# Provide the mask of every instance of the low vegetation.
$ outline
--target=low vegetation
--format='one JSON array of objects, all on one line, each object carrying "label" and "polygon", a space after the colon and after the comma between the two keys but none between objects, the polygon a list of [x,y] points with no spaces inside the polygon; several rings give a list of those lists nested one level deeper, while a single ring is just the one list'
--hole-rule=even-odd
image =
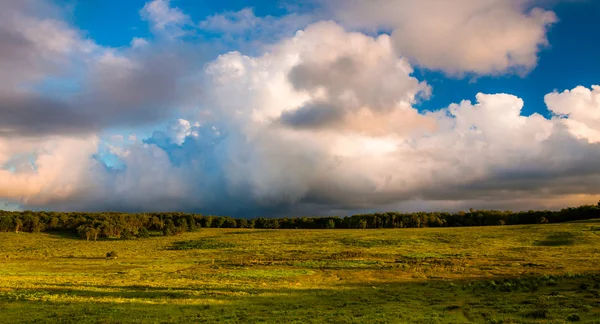
[{"label": "low vegetation", "polygon": [[446,228],[350,230],[280,230],[221,228],[203,228],[173,236],[163,236],[155,229],[149,230],[149,238],[144,240],[100,239],[93,241],[81,240],[71,232],[50,231],[36,234],[11,231],[0,233],[0,323],[349,323],[600,323],[600,235],[597,220],[555,224]]}]

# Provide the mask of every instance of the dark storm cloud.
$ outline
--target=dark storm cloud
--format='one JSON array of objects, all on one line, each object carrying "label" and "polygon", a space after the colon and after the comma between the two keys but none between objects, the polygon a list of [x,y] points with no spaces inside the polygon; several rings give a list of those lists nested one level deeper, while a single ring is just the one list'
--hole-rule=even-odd
[{"label": "dark storm cloud", "polygon": [[[108,48],[100,46],[85,38],[81,32],[61,19],[58,10],[45,1],[32,0],[16,1],[3,1],[0,17],[0,136],[25,137],[95,132],[110,127],[126,125],[132,127],[158,121],[171,116],[172,112],[189,103],[198,91],[190,86],[186,78],[193,78],[195,73],[201,69],[204,53],[203,46],[181,42],[176,39],[158,37],[153,43],[129,48]],[[60,85],[61,80],[66,80],[76,88],[75,92],[71,89]]]},{"label": "dark storm cloud", "polygon": [[293,111],[285,112],[281,115],[280,121],[285,125],[299,129],[315,129],[329,126],[337,122],[344,117],[345,113],[343,110],[336,106],[326,102],[312,102]]},{"label": "dark storm cloud", "polygon": [[18,137],[41,136],[56,134],[72,134],[84,132],[90,132],[96,130],[93,120],[73,109],[66,103],[61,101],[43,97],[33,94],[23,94],[19,95],[0,95],[0,137]]}]

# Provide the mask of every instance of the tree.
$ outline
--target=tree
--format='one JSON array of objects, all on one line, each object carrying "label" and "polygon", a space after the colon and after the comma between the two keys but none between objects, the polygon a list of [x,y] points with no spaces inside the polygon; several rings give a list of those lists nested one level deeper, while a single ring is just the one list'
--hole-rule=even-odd
[{"label": "tree", "polygon": [[248,221],[245,219],[240,219],[238,222],[238,227],[241,228],[248,228],[249,226]]},{"label": "tree", "polygon": [[358,224],[358,228],[361,229],[366,229],[367,227],[367,221],[365,219],[361,219]]},{"label": "tree", "polygon": [[237,227],[237,223],[235,219],[228,217],[224,220],[223,227],[226,228],[235,228]]},{"label": "tree", "polygon": [[92,237],[94,241],[97,241],[98,237],[100,233],[100,232],[97,228],[93,227],[90,227],[88,231],[88,234],[91,239]]},{"label": "tree", "polygon": [[128,240],[134,239],[135,237],[129,230],[125,230],[121,233],[120,237],[121,239]]},{"label": "tree", "polygon": [[330,229],[336,228],[335,227],[335,221],[333,219],[329,219],[327,223],[326,224],[325,228]]},{"label": "tree", "polygon": [[59,224],[59,219],[57,217],[53,217],[50,220],[49,224],[48,222],[48,229],[54,229],[58,228]]},{"label": "tree", "polygon": [[188,231],[188,224],[186,219],[184,218],[180,218],[178,222],[178,226],[181,231],[181,232]]},{"label": "tree", "polygon": [[96,237],[97,235],[97,230],[89,226],[85,225],[80,225],[77,229],[77,233],[79,234],[80,238],[84,239],[84,238],[88,241],[92,238],[94,234],[92,230],[95,230],[96,232]]},{"label": "tree", "polygon": [[17,233],[22,229],[23,225],[23,223],[21,219],[17,218],[14,222],[15,233]]},{"label": "tree", "polygon": [[10,216],[3,216],[1,217],[0,218],[0,232],[6,232],[11,231],[14,227],[13,228],[13,223]]},{"label": "tree", "polygon": [[148,229],[147,229],[144,227],[142,227],[139,231],[137,236],[140,238],[149,238],[149,233]]},{"label": "tree", "polygon": [[163,235],[168,236],[173,235],[173,234],[175,231],[175,226],[174,222],[170,219],[169,219],[163,228]]}]

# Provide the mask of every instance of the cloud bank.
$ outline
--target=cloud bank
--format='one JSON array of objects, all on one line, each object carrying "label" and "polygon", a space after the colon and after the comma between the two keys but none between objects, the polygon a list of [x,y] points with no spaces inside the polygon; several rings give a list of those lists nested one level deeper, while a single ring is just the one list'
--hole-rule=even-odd
[{"label": "cloud bank", "polygon": [[[538,48],[546,43],[545,29],[557,19],[550,11],[528,7],[525,1],[464,1],[464,7],[445,8],[442,1],[388,1],[381,12],[368,12],[361,20],[351,15],[365,3],[350,0],[339,14],[344,22],[322,21],[304,26],[292,36],[280,38],[256,56],[229,51],[208,62],[180,32],[191,25],[238,30],[256,19],[253,13],[234,18],[242,25],[228,25],[215,15],[198,24],[165,0],[155,0],[145,5],[140,14],[155,32],[154,39],[133,39],[130,47],[117,49],[99,46],[59,18],[47,16],[13,1],[0,14],[0,74],[9,76],[0,81],[0,199],[26,207],[65,210],[114,210],[135,211],[182,210],[250,216],[348,213],[366,210],[400,209],[405,211],[478,207],[493,208],[555,208],[598,200],[600,190],[600,86],[583,87],[548,94],[544,100],[553,116],[523,115],[524,100],[509,94],[478,94],[474,101],[465,100],[430,112],[416,108],[436,91],[413,75],[414,64],[451,73],[499,74],[515,68],[532,69],[536,64]],[[64,76],[79,86],[59,94],[47,93],[38,85]],[[444,26],[454,25],[455,49],[435,40],[449,31],[431,23],[443,12],[450,13]],[[353,30],[347,20],[357,27],[390,28],[395,31],[372,36]],[[137,128],[160,124],[149,136],[130,136]],[[415,30],[431,31],[417,40],[403,38]],[[478,51],[469,46],[485,47],[494,39],[497,49]],[[385,13],[398,12],[399,18]]]},{"label": "cloud bank", "polygon": [[524,73],[534,68],[537,64],[537,55],[540,49],[548,45],[546,34],[548,28],[558,20],[553,12],[534,6],[535,0],[463,0],[459,1],[429,0],[414,1],[410,0],[335,0],[324,2],[345,25],[372,30],[390,30],[394,44],[401,55],[408,57],[413,62],[424,67],[445,72],[451,75],[459,75],[465,73],[474,73],[478,75],[497,75],[508,71]]}]

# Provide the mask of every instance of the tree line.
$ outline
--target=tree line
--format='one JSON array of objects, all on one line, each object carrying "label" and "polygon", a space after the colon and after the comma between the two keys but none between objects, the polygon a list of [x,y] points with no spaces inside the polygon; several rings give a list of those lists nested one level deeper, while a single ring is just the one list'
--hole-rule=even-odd
[{"label": "tree line", "polygon": [[101,238],[118,238],[123,239],[146,238],[152,235],[174,235],[203,228],[244,228],[267,229],[359,229],[446,227],[512,225],[552,223],[600,218],[600,201],[597,205],[588,205],[556,211],[529,211],[521,212],[486,210],[472,210],[452,213],[444,212],[428,212],[406,213],[393,212],[364,214],[342,217],[259,218],[248,219],[175,212],[167,213],[145,213],[137,214],[110,212],[102,213],[26,211],[0,211],[0,232],[28,232],[35,233],[51,231],[72,231],[83,239],[94,240]]}]

